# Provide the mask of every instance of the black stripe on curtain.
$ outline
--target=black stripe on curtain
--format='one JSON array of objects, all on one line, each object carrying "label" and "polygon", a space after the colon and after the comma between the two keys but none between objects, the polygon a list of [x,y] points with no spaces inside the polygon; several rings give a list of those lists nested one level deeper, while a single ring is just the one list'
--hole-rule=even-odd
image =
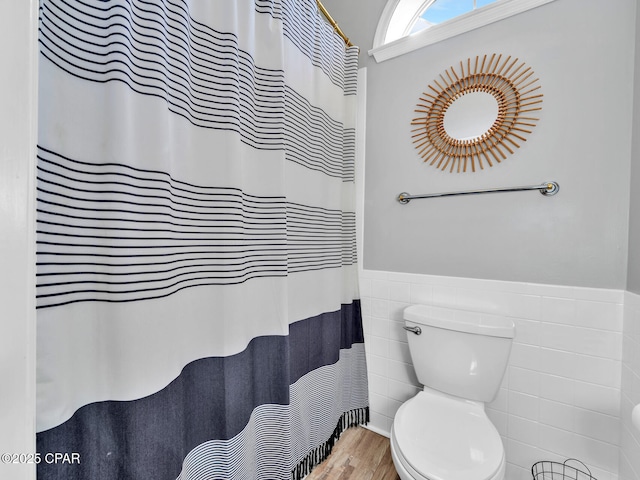
[{"label": "black stripe on curtain", "polygon": [[[267,0],[255,0],[257,12],[271,15],[274,19],[283,20],[284,34],[311,62],[315,66],[321,69],[330,79],[333,83],[343,89],[346,95],[357,95],[357,71],[353,68],[345,72],[344,65],[340,60],[345,54],[348,59],[345,64],[357,63],[354,58],[360,53],[358,47],[346,48],[344,41],[321,16],[314,0],[283,0],[279,1]],[[299,4],[304,4],[304,8],[299,8]]]},{"label": "black stripe on curtain", "polygon": [[[354,300],[353,304],[343,305],[340,310],[296,322],[291,325],[289,336],[266,336],[254,338],[244,351],[232,356],[203,358],[187,364],[176,379],[159,392],[144,398],[130,401],[106,401],[93,403],[80,408],[66,423],[37,434],[37,452],[43,455],[54,452],[79,453],[80,464],[49,463],[43,462],[38,465],[38,480],[86,480],[97,479],[130,480],[150,479],[157,480],[175,480],[181,472],[183,459],[197,446],[214,439],[230,439],[243,430],[256,406],[267,404],[288,405],[289,386],[308,373],[339,360],[340,352],[364,341],[361,322],[360,301]],[[293,477],[300,477],[328,455],[341,432],[348,426],[367,422],[368,408],[342,414],[333,433],[294,468]]]},{"label": "black stripe on curtain", "polygon": [[289,202],[281,197],[262,197],[248,194],[236,188],[191,185],[178,181],[165,172],[140,169],[117,163],[94,164],[63,156],[43,147],[38,148],[37,248],[37,308],[44,308],[89,301],[126,302],[163,298],[187,288],[209,285],[231,285],[262,277],[282,277],[291,273],[339,267],[356,264],[355,213]]},{"label": "black stripe on curtain", "polygon": [[[40,54],[59,68],[77,78],[99,83],[120,82],[136,93],[163,99],[172,113],[182,116],[196,127],[238,132],[243,143],[260,150],[286,150],[288,160],[307,168],[344,181],[354,181],[354,133],[285,84],[283,71],[258,67],[250,54],[240,49],[236,36],[231,33],[217,31],[192,19],[182,1],[167,1],[157,5],[152,2],[139,1],[118,5],[102,6],[100,2],[87,3],[62,0],[48,0],[41,9],[39,34]],[[323,42],[311,55],[332,58],[334,47]],[[344,75],[342,63],[325,67],[326,73],[333,79],[339,70],[341,79]],[[357,71],[349,74],[357,81]],[[296,10],[292,8],[291,15],[300,15]],[[285,21],[285,26],[296,22]]]}]

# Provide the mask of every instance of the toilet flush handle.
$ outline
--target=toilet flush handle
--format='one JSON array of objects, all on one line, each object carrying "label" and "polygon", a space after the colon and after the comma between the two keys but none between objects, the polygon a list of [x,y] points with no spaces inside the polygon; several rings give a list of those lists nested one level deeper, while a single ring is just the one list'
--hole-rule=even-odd
[{"label": "toilet flush handle", "polygon": [[417,335],[420,335],[422,332],[421,328],[418,326],[405,326],[407,325],[403,326],[404,329],[413,333]]}]

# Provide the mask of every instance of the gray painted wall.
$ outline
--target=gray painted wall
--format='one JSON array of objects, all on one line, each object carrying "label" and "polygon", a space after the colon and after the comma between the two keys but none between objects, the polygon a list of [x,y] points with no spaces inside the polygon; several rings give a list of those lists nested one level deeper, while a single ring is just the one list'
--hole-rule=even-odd
[{"label": "gray painted wall", "polygon": [[[636,7],[635,0],[618,0],[613,10],[609,2],[561,0],[379,64],[366,57],[385,0],[370,2],[328,0],[324,2],[346,32],[362,47],[361,64],[368,66],[367,129],[365,199],[364,267],[368,269],[565,285],[625,289],[627,273],[630,162]],[[541,82],[544,100],[539,124],[520,149],[501,164],[475,173],[451,174],[423,164],[410,141],[410,124],[418,97],[439,74],[452,65],[471,56],[495,53],[516,56],[533,68]],[[560,184],[560,194],[547,198],[534,192],[419,200],[403,207],[394,200],[400,192],[423,193],[533,184],[554,180]],[[633,285],[640,283],[639,263],[634,259]],[[640,225],[635,224],[631,240],[640,238]],[[633,211],[638,212],[640,198],[636,194]],[[637,158],[639,150],[636,141],[634,153]]]},{"label": "gray painted wall", "polygon": [[636,33],[634,99],[633,138],[631,156],[631,173],[630,177],[631,181],[630,204],[629,227],[630,232],[629,237],[628,271],[627,290],[640,295],[640,46],[640,8],[637,8],[636,15]]}]

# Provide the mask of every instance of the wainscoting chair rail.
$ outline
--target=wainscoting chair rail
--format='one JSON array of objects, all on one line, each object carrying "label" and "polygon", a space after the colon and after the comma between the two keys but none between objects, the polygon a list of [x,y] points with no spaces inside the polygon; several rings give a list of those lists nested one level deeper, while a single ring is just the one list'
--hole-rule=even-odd
[{"label": "wainscoting chair rail", "polygon": [[538,190],[542,194],[546,196],[552,196],[559,192],[559,184],[555,182],[548,182],[538,185],[496,188],[480,190],[473,190],[454,192],[435,193],[429,194],[412,195],[406,192],[400,193],[396,199],[402,204],[406,204],[414,199],[418,199],[440,197],[464,195],[472,195],[490,193],[515,192],[520,191]]}]

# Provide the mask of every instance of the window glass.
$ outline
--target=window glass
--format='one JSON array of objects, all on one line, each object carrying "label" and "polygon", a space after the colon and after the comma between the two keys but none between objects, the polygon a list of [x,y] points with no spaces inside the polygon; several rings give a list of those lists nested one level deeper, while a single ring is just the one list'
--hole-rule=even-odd
[{"label": "window glass", "polygon": [[476,9],[480,8],[496,1],[497,0],[435,0],[424,10],[411,29],[409,33],[413,33],[447,21]]}]

